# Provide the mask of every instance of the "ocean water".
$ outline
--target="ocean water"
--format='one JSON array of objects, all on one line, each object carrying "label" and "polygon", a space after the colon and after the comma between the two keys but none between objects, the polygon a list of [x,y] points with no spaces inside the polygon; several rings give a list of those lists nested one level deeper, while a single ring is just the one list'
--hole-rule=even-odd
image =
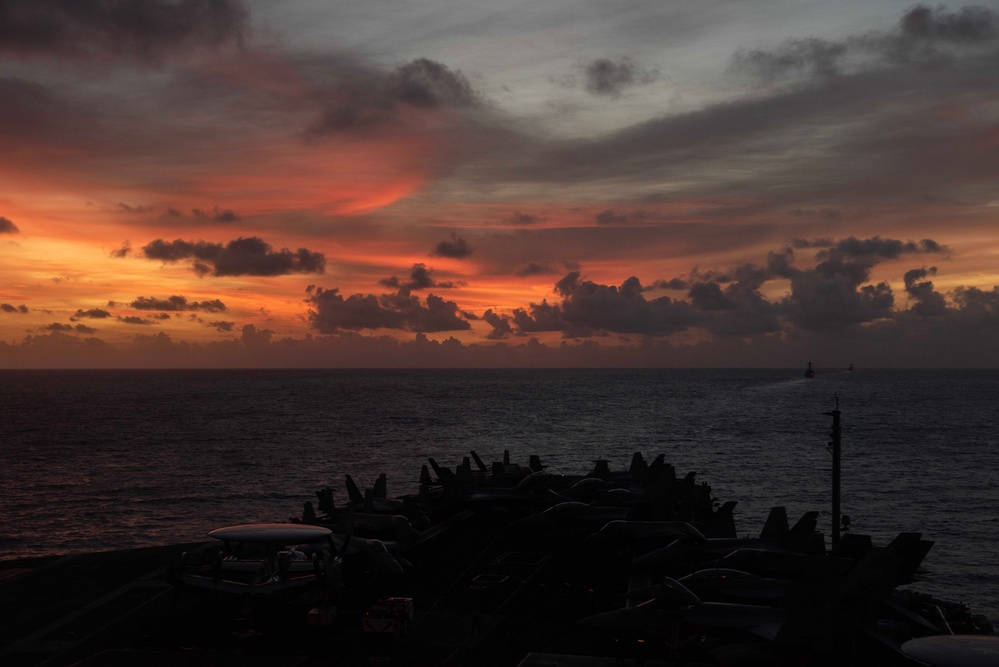
[{"label": "ocean water", "polygon": [[842,410],[842,512],[852,517],[852,531],[871,535],[876,545],[884,545],[900,531],[917,531],[936,543],[924,563],[933,578],[913,585],[914,589],[967,605],[999,625],[999,560],[997,554],[999,475],[994,461],[999,443],[999,370],[820,370],[816,378],[804,379],[801,369],[657,370],[490,370],[0,371],[0,559],[106,550],[202,540],[212,528],[238,523],[287,520],[323,486],[334,486],[338,502],[345,500],[344,472],[368,487],[382,471],[388,475],[390,496],[417,491],[420,467],[429,456],[452,467],[473,449],[488,463],[508,449],[516,462],[538,453],[551,473],[581,474],[590,470],[594,459],[610,459],[612,467],[625,468],[636,450],[650,460],[662,452],[681,476],[693,470],[720,501],[737,500],[736,524],[740,534],[758,534],[771,506],[785,505],[792,522],[807,510],[821,510],[820,527],[829,535],[831,494],[830,409]]}]

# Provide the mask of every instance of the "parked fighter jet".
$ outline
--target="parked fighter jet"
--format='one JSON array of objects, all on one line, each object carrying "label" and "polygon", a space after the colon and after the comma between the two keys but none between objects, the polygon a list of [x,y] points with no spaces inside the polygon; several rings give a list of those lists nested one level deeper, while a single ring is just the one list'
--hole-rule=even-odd
[{"label": "parked fighter jet", "polygon": [[701,539],[688,535],[680,538],[664,547],[637,557],[632,562],[632,568],[662,568],[671,573],[688,572],[697,567],[709,567],[708,562],[712,562],[711,567],[726,567],[736,569],[744,569],[733,565],[721,564],[717,561],[738,550],[770,551],[797,554],[826,554],[823,536],[816,531],[818,512],[806,512],[793,528],[788,529],[786,513],[783,507],[773,507],[770,512],[768,519],[759,537],[731,538],[709,538]]},{"label": "parked fighter jet", "polygon": [[705,601],[675,579],[666,577],[661,586],[654,587],[655,597],[635,606],[584,618],[578,622],[584,627],[649,636],[680,628],[711,633],[744,633],[765,639],[777,646],[794,645],[827,652],[837,645],[836,638],[869,635],[878,628],[878,612],[884,599],[890,595],[899,558],[891,547],[871,550],[845,574],[839,574],[833,561],[816,560],[810,573],[791,584],[783,606],[726,603]]}]

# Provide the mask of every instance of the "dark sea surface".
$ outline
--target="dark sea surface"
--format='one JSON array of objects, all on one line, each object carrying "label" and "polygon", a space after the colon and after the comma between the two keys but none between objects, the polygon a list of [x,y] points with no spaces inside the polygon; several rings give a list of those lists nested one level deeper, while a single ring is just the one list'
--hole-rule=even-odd
[{"label": "dark sea surface", "polygon": [[508,449],[514,461],[525,463],[531,453],[539,454],[551,473],[584,474],[596,459],[609,459],[613,468],[625,468],[636,450],[650,460],[662,452],[681,476],[694,470],[720,501],[737,500],[736,523],[740,534],[758,534],[771,505],[784,505],[793,523],[805,510],[821,510],[820,529],[830,533],[831,457],[826,448],[837,394],[843,425],[843,513],[851,516],[853,532],[869,534],[880,547],[901,531],[917,531],[936,543],[924,563],[933,578],[913,588],[948,600],[966,603],[999,625],[999,474],[995,460],[999,439],[999,370],[820,370],[815,379],[804,379],[801,369],[740,370],[536,370],[358,371],[354,370],[138,371],[2,371],[0,379],[0,560],[204,540],[208,530],[235,523],[288,520],[323,486],[333,485],[339,502],[345,500],[343,473],[369,487],[381,471],[388,474],[390,496],[417,491],[420,466],[430,456],[452,467],[474,449],[488,464]]}]

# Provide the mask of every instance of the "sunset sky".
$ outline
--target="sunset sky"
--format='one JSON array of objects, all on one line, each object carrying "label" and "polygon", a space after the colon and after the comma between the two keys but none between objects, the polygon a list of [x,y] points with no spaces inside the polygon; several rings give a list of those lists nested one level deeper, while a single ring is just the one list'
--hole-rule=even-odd
[{"label": "sunset sky", "polygon": [[331,2],[327,0],[0,0],[0,367],[675,366],[888,367],[999,366],[999,1],[975,5],[913,5],[910,0],[719,0],[488,2],[477,0]]}]

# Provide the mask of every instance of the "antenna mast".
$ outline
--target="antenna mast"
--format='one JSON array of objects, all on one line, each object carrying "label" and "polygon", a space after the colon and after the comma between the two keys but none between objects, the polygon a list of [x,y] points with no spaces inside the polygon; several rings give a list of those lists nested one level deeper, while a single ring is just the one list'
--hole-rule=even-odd
[{"label": "antenna mast", "polygon": [[832,475],[832,548],[835,549],[839,542],[840,536],[841,511],[840,500],[841,466],[841,430],[838,394],[834,394],[836,409],[822,414],[832,416],[833,422],[830,434],[832,438],[827,449],[831,452],[833,460]]}]

